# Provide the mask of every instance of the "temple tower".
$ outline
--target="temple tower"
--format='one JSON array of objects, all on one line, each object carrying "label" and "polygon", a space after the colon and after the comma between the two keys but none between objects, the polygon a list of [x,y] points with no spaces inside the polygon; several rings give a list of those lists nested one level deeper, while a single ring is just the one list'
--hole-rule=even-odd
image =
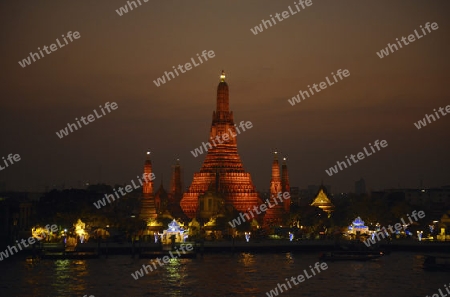
[{"label": "temple tower", "polygon": [[237,149],[237,136],[241,133],[241,129],[235,126],[233,116],[233,112],[229,110],[229,90],[228,85],[225,80],[225,73],[222,72],[217,90],[216,109],[213,113],[208,142],[202,144],[207,153],[200,172],[194,173],[193,181],[186,193],[184,193],[180,204],[185,214],[190,218],[196,217],[198,213],[198,201],[199,195],[204,194],[208,189],[210,184],[216,183],[216,172],[218,172],[218,181],[220,184],[220,191],[225,200],[225,206],[232,206],[240,212],[245,212],[249,209],[262,203],[257,193],[252,181],[249,173],[245,172],[239,155]]},{"label": "temple tower", "polygon": [[143,191],[141,201],[141,205],[140,218],[141,218],[148,222],[148,221],[157,217],[157,213],[156,209],[155,200],[153,194],[153,181],[151,180],[152,166],[150,156],[150,152],[147,152],[147,156],[144,165],[143,187]]},{"label": "temple tower", "polygon": [[272,174],[270,188],[270,202],[272,206],[268,208],[265,214],[264,219],[264,226],[278,225],[282,225],[284,214],[284,200],[282,196],[283,192],[281,179],[280,174],[280,169],[279,165],[277,152],[275,150],[274,155],[274,159],[272,163]]},{"label": "temple tower", "polygon": [[281,182],[279,165],[277,153],[275,150],[274,155],[274,159],[272,163],[272,173],[270,190],[271,194],[276,196],[278,192],[282,192]]},{"label": "temple tower", "polygon": [[168,209],[174,218],[182,220],[186,220],[186,216],[181,208],[180,203],[183,195],[182,176],[182,171],[179,159],[177,159],[176,164],[172,166],[172,173],[170,187],[170,192],[168,198]]},{"label": "temple tower", "polygon": [[172,168],[172,174],[170,187],[170,191],[172,203],[178,203],[179,205],[182,195],[182,187],[181,168],[179,160],[180,159],[177,159],[176,163]]},{"label": "temple tower", "polygon": [[[283,193],[286,192],[290,193],[290,188],[288,172],[286,161],[286,158],[283,158],[282,167],[282,178],[281,182],[282,190]],[[291,198],[284,200],[284,209],[286,213],[289,213],[290,211]]]}]

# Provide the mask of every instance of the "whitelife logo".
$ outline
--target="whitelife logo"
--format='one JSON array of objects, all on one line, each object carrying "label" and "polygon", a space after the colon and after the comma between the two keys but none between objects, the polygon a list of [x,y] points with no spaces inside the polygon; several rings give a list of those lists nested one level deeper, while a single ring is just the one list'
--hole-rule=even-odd
[{"label": "whitelife logo", "polygon": [[14,156],[11,152],[6,159],[5,161],[5,157],[2,157],[5,167],[2,167],[0,164],[0,171],[1,171],[14,164],[14,162],[18,162],[22,159],[21,158],[19,154],[14,154]]},{"label": "whitelife logo", "polygon": [[[143,264],[141,269],[136,271],[134,272],[136,273],[131,273],[131,276],[136,280],[144,276],[144,272],[145,270],[145,274],[149,274],[149,272],[153,272],[152,271],[157,269],[156,262],[158,263],[160,268],[161,267],[165,266],[164,265],[169,263],[171,259],[176,259],[182,255],[180,253],[177,246],[175,249],[174,253],[178,254],[178,257],[171,252],[173,251],[169,251],[170,257],[169,256],[165,256],[161,259],[157,257],[155,262],[155,260],[151,261],[152,266]],[[185,253],[193,250],[193,245],[191,244],[180,244],[180,249],[184,255]],[[161,260],[164,262],[162,264]],[[184,250],[186,247],[186,251]]]},{"label": "whitelife logo", "polygon": [[[173,80],[175,77],[174,73],[170,71],[169,72],[165,71],[163,76],[158,78],[152,82],[158,87],[162,84],[166,84],[166,77],[168,82],[172,79],[170,77],[171,75]],[[178,78],[179,74],[176,68],[182,73],[186,73],[187,71],[192,69],[192,67],[191,63],[188,62],[184,64],[184,65],[179,64],[177,67],[173,66],[174,71],[176,74]],[[206,61],[208,61],[208,57],[211,59],[215,57],[215,54],[213,50],[209,50],[207,53],[205,49],[201,55],[204,59]],[[198,60],[200,61],[200,64],[197,64],[194,59],[195,58],[191,58],[192,63],[195,67],[200,66],[203,62],[203,61],[199,54],[197,53]],[[185,69],[183,69],[183,66],[184,66]]]},{"label": "whitelife logo", "polygon": [[[332,75],[334,79],[334,82],[330,81],[330,80],[327,75],[326,79],[327,83],[323,82],[321,82],[318,84],[313,83],[312,88],[308,85],[310,92],[300,90],[298,95],[297,95],[291,98],[293,99],[288,99],[288,102],[293,106],[297,103],[301,102],[300,96],[302,97],[303,101],[306,99],[305,95],[309,98],[311,93],[311,97],[314,93],[313,88],[317,93],[322,90],[326,90],[327,86],[331,86],[349,76],[350,76],[350,72],[346,69],[342,71],[340,68],[337,72],[336,70],[336,75],[332,71]],[[337,76],[341,79],[338,81],[336,77]]]},{"label": "whitelife logo", "polygon": [[[297,11],[292,10],[291,6],[288,6],[289,10],[289,13],[288,11],[284,11],[280,14],[280,13],[276,13],[275,16],[278,20],[280,22],[294,15],[308,7],[312,5],[312,0],[308,0],[304,1],[303,0],[299,0],[297,6],[297,2],[294,2],[295,6],[297,9]],[[250,29],[253,34],[256,35],[263,32],[263,24],[265,28],[266,29],[270,28],[266,25],[270,25],[270,27],[272,27],[272,23],[273,21],[273,25],[277,24],[273,16],[271,14],[270,17],[272,21],[268,20],[267,21],[263,19],[261,24]],[[299,6],[298,7],[299,4],[302,8],[301,10]],[[280,15],[283,17],[281,18],[280,19]]]},{"label": "whitelife logo", "polygon": [[[365,153],[361,152],[360,152],[355,155],[351,154],[350,158],[355,164],[359,161],[355,158],[356,156],[359,160],[363,160],[366,156],[369,156],[376,152],[370,142],[369,145],[373,153],[369,153],[366,148],[366,147],[363,148]],[[347,163],[346,165],[345,161],[340,161],[342,162],[337,161],[337,165],[333,166],[335,167],[330,167],[329,170],[325,170],[326,173],[330,176],[331,176],[338,173],[338,166],[341,171],[346,168],[347,168]],[[386,140],[381,140],[383,141],[376,140],[374,144],[374,145],[380,152],[380,145],[382,149],[388,146],[388,144]],[[350,167],[352,164],[347,156],[345,156],[347,162]],[[343,164],[344,168],[341,166]]]},{"label": "whitelife logo", "polygon": [[[278,198],[280,203],[282,204],[283,203],[283,199],[287,200],[290,199],[290,193],[288,192],[283,192],[285,193],[278,192],[276,197],[274,196],[272,197],[275,204],[271,204],[269,200],[270,199],[266,199],[266,202],[262,204],[258,207],[257,205],[253,206],[253,210],[259,215],[263,212],[267,211],[268,208],[270,209],[271,208],[277,205],[278,205],[278,201],[275,199]],[[240,213],[238,218],[228,222],[231,227],[234,228],[240,225],[246,221],[252,220],[250,219],[256,217],[255,216],[249,207],[248,209],[249,212],[252,217],[250,218],[250,216],[246,213]],[[269,204],[267,209],[267,207],[265,203]],[[261,212],[257,211],[259,209]]]},{"label": "whitelife logo", "polygon": [[[416,123],[414,123],[417,129],[421,129],[421,128],[426,126],[427,124],[426,120],[428,120],[428,123],[431,124],[431,120],[429,119],[433,119],[433,122],[437,120],[436,119],[433,114],[429,115],[427,113],[423,119],[424,120],[420,120]],[[445,111],[447,112],[442,111],[444,110],[444,108],[441,107],[438,109],[442,116],[444,116],[450,113],[450,105],[445,106]],[[439,119],[440,119],[438,112],[437,113],[436,109],[433,109],[438,120]]]},{"label": "whitelife logo", "polygon": [[[191,151],[192,155],[195,157],[204,153],[202,147],[204,148],[206,153],[210,148],[211,150],[213,145],[215,147],[219,144],[222,144],[228,142],[231,138],[235,138],[237,135],[241,133],[239,129],[236,125],[234,125],[236,130],[237,134],[235,133],[230,129],[227,130],[231,133],[229,134],[226,132],[220,135],[217,135],[213,140],[212,136],[210,139],[213,144],[212,146],[210,142],[204,143],[203,141],[201,146],[199,148],[195,148],[194,151]],[[241,121],[239,127],[244,131],[246,131],[245,128],[250,129],[253,127],[252,122],[248,121],[244,123],[244,121]],[[215,141],[214,142],[215,139],[218,143],[217,145]],[[219,140],[223,140],[223,142],[221,141]]]},{"label": "whitelife logo", "polygon": [[[22,246],[26,248],[33,244],[37,241],[41,241],[41,240],[45,239],[45,232],[43,237],[29,237],[27,240],[23,239],[19,242],[20,241],[16,240],[16,245],[13,245],[12,247],[8,245],[4,252],[0,250],[0,261],[2,261],[10,256],[14,255],[14,250],[16,254],[17,253],[19,252],[17,248],[19,248],[19,250],[22,250]],[[48,232],[52,231],[54,233],[58,231],[58,227],[54,224],[50,226],[48,223],[45,227],[48,231]]]},{"label": "whitelife logo", "polygon": [[[428,295],[425,296],[427,297],[445,297],[450,296],[448,295],[443,293],[441,289],[438,289],[439,294],[437,294],[437,293],[430,296]],[[448,288],[446,284],[444,284],[445,289],[450,295],[450,290],[449,287]],[[450,287],[450,284],[449,285]]]},{"label": "whitelife logo", "polygon": [[276,287],[265,294],[269,297],[277,296],[285,291],[287,291],[289,285],[289,289],[292,289],[291,280],[294,285],[298,285],[303,282],[307,279],[309,279],[316,275],[315,269],[316,270],[318,274],[322,271],[327,270],[328,268],[327,264],[324,262],[320,263],[316,262],[314,266],[314,268],[310,265],[309,264],[310,271],[312,275],[308,274],[309,273],[305,270],[307,269],[303,270],[304,274],[301,274],[296,277],[297,276],[292,276],[289,281],[286,277],[285,279],[287,283],[278,283]]},{"label": "whitelife logo", "polygon": [[[385,235],[389,236],[389,232],[388,234],[385,227],[381,227],[382,231],[377,232],[373,233],[372,238],[370,238],[366,239],[363,243],[369,248],[371,244],[375,244],[376,242],[381,240],[380,236],[380,234],[384,240],[386,237]],[[399,231],[405,226],[405,230],[408,224],[407,224],[403,218],[400,219],[402,223],[397,223],[393,226],[389,225],[388,228],[392,235],[393,233],[394,235],[395,231]],[[425,216],[425,212],[423,211],[416,212],[418,211],[414,210],[411,215],[411,217],[410,218],[409,214],[407,216],[409,220],[410,224],[414,223],[412,219],[411,218],[412,217],[417,221],[424,218]],[[393,228],[396,228],[394,232]],[[375,236],[376,238],[378,240],[375,240]]]},{"label": "whitelife logo", "polygon": [[[419,39],[426,35],[428,35],[422,26],[421,24],[420,27],[421,28],[424,35],[420,35],[417,31],[418,30],[414,30],[415,36],[414,34],[410,34],[407,38],[409,42],[406,41],[406,37],[402,36],[401,40],[405,46],[415,41],[416,40],[415,38]],[[381,58],[379,59],[381,59],[390,54],[389,49],[393,54],[394,52],[394,48],[397,52],[399,49],[395,43],[392,44],[388,43],[388,46],[380,51],[375,53]],[[434,22],[430,25],[430,21],[425,24],[425,28],[427,29],[428,33],[431,33],[430,26],[431,28],[431,29],[436,30],[439,28],[437,23],[435,22]],[[402,48],[402,44],[398,38],[396,38],[397,43],[400,48]]]},{"label": "whitelife logo", "polygon": [[[60,139],[64,137],[64,136],[68,136],[70,129],[70,132],[74,132],[73,127],[75,131],[79,129],[75,123],[68,123],[66,128],[65,128],[59,131],[61,132],[56,132],[56,134]],[[94,118],[94,115],[90,114],[86,117],[83,116],[79,119],[84,123],[82,124],[87,125],[92,122],[97,118],[97,119],[102,117],[102,115],[99,115],[95,109],[93,109],[96,118]],[[104,107],[108,110],[108,114],[113,110],[117,110],[118,106],[116,102],[112,102],[111,105],[108,101]],[[78,124],[79,128],[83,128],[79,121],[78,118],[75,118]],[[102,106],[100,105],[101,110],[103,115],[107,115],[106,114]],[[85,122],[87,118],[88,122]]]},{"label": "whitelife logo", "polygon": [[[127,1],[127,4],[122,7],[121,7],[117,10],[116,11],[119,16],[121,16],[126,13],[128,13],[128,8],[129,7],[131,12],[133,9],[132,3],[136,9],[139,6],[136,3],[136,1]],[[140,7],[142,5],[141,0],[138,0],[137,1],[139,4]],[[142,1],[146,3],[150,1],[148,0],[142,0]]]},{"label": "whitelife logo", "polygon": [[[23,68],[31,64],[31,58],[35,63],[36,61],[36,57],[38,61],[39,59],[44,57],[43,51],[38,46],[38,50],[41,55],[41,57],[40,57],[38,53],[36,53],[30,52],[30,53],[29,57],[18,62],[21,67]],[[59,48],[61,48],[68,44],[68,42],[64,35],[62,35],[63,38],[65,42],[65,44],[61,44],[61,43],[58,38],[56,40],[59,47],[56,46],[56,44],[52,44],[48,47],[44,45],[43,49],[47,55],[48,55],[55,51]],[[67,33],[67,37],[71,42],[75,41],[72,39],[78,39],[81,37],[79,32],[77,31],[76,31],[72,34],[71,30]],[[49,47],[51,51],[48,50]]]},{"label": "whitelife logo", "polygon": [[[139,176],[137,176],[140,185],[136,185],[132,179],[131,182],[132,186],[133,184],[133,188],[131,185],[127,185],[123,188],[119,186],[118,190],[121,196],[115,191],[117,190],[113,188],[114,194],[105,194],[105,196],[103,199],[93,203],[96,208],[99,209],[104,206],[106,206],[106,201],[111,204],[110,198],[114,201],[124,196],[128,193],[130,193],[135,189],[137,189],[144,185],[143,184],[143,183]],[[155,178],[155,174],[151,173],[149,177],[145,172],[143,175],[143,179],[147,182],[153,181]],[[125,189],[126,193],[122,191]],[[114,197],[115,194],[116,198]]]}]

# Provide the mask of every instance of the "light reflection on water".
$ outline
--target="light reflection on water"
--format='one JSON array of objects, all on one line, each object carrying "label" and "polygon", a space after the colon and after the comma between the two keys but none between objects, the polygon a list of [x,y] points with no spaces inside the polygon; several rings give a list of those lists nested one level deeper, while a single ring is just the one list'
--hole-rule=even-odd
[{"label": "light reflection on water", "polygon": [[[19,257],[0,263],[0,297],[16,296],[20,297],[37,296],[55,297],[92,295],[96,297],[107,296],[263,296],[267,296],[266,292],[276,287],[278,283],[284,283],[286,278],[296,277],[311,265],[318,261],[318,253],[310,254],[298,253],[258,254],[247,253],[225,254],[207,254],[196,259],[171,259],[169,263],[136,280],[130,274],[142,268],[142,264],[150,264],[151,259],[133,259],[129,256],[111,256],[107,259],[73,260],[43,260],[39,262],[31,262]],[[423,256],[410,253],[394,253],[373,262],[342,262],[328,263],[328,269],[283,293],[279,296],[316,296],[377,297],[381,296],[414,297],[432,295],[450,281],[446,273],[422,271]]]}]

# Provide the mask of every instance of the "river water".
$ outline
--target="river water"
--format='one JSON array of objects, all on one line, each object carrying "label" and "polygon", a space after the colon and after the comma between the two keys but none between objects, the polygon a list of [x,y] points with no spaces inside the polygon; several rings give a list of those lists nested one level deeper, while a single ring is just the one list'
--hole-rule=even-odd
[{"label": "river water", "polygon": [[[195,259],[171,259],[171,262],[136,280],[130,275],[146,264],[150,264],[150,259],[133,259],[129,256],[118,256],[110,255],[108,259],[70,260],[43,260],[36,262],[27,261],[24,257],[18,254],[5,261],[0,262],[0,297],[28,297],[93,296],[97,297],[106,296],[269,296],[265,293],[275,288],[278,283],[286,283],[285,278],[296,277],[311,265],[318,262],[318,253],[298,253],[224,253],[206,254]],[[450,283],[450,273],[425,271],[421,268],[423,256],[416,253],[398,252],[383,257],[376,261],[366,262],[328,262],[328,269],[297,285],[292,283],[292,287],[278,296],[313,296],[378,297],[382,296],[402,297],[431,296]]]}]

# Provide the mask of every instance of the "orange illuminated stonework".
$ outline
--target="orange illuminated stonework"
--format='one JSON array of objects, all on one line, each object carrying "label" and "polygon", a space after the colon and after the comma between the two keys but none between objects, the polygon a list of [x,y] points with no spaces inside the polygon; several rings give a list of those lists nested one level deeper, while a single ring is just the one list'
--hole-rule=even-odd
[{"label": "orange illuminated stonework", "polygon": [[148,179],[144,179],[143,190],[141,201],[141,205],[140,218],[148,222],[153,219],[156,219],[157,215],[155,200],[153,193],[153,182],[150,178],[152,171],[152,164],[150,158],[150,152],[147,152],[147,157],[144,166],[144,176],[148,177]]},{"label": "orange illuminated stonework", "polygon": [[[225,75],[222,71],[221,79],[217,91],[217,102],[216,111],[213,111],[209,142],[212,146],[208,149],[206,157],[200,171],[194,174],[193,180],[187,192],[184,193],[180,203],[182,209],[189,218],[193,218],[198,215],[199,207],[198,202],[200,196],[207,192],[210,186],[216,184],[216,173],[218,176],[218,182],[219,186],[218,190],[225,201],[225,205],[232,206],[239,212],[244,212],[262,203],[249,174],[244,169],[237,148],[236,136],[238,135],[234,122],[233,113],[229,111],[229,91],[227,83],[225,81]],[[228,134],[228,137],[223,137],[224,134]],[[216,140],[212,141],[219,138],[220,142]]]},{"label": "orange illuminated stonework", "polygon": [[[277,199],[278,193],[283,193],[283,185],[280,174],[280,170],[278,160],[277,152],[274,152],[274,159],[272,165],[272,175],[270,189],[270,200]],[[264,218],[264,225],[266,226],[283,225],[283,221],[285,212],[284,200],[282,204],[277,204],[267,209]]]}]

